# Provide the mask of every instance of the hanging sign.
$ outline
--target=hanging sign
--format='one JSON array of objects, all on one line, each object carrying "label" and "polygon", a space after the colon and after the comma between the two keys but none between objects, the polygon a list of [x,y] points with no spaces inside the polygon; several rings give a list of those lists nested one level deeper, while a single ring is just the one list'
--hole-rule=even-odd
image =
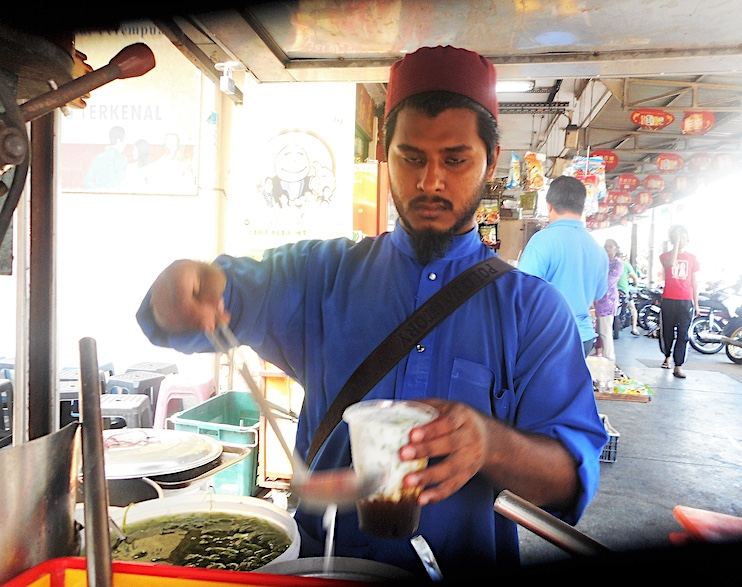
[{"label": "hanging sign", "polygon": [[616,205],[611,216],[614,220],[625,216],[628,212],[628,206],[624,204]]},{"label": "hanging sign", "polygon": [[656,167],[662,172],[668,172],[673,173],[678,171],[683,167],[684,161],[682,157],[674,153],[663,153],[656,158]]},{"label": "hanging sign", "polygon": [[713,113],[708,111],[684,111],[684,117],[681,123],[681,132],[684,134],[705,134],[713,125],[715,121],[715,117]]},{"label": "hanging sign", "polygon": [[651,192],[658,192],[665,188],[665,184],[664,179],[659,175],[648,175],[643,182],[644,187]]},{"label": "hanging sign", "polygon": [[672,203],[673,199],[673,194],[669,192],[662,192],[655,195],[655,200],[660,204],[668,204]]},{"label": "hanging sign", "polygon": [[634,111],[631,115],[632,122],[642,129],[651,130],[660,130],[671,124],[676,119],[672,114],[658,109],[645,108]]},{"label": "hanging sign", "polygon": [[640,207],[648,207],[652,202],[652,196],[651,192],[644,190],[646,191],[641,191],[636,194],[635,199],[635,205],[638,205]]},{"label": "hanging sign", "polygon": [[684,176],[676,177],[675,188],[677,192],[683,193],[688,191],[689,187],[688,182],[688,178]]},{"label": "hanging sign", "polygon": [[616,190],[614,197],[614,203],[617,205],[626,205],[631,204],[633,199],[631,193],[625,190]]},{"label": "hanging sign", "polygon": [[735,163],[734,158],[730,154],[724,153],[720,153],[716,155],[714,165],[716,170],[722,172],[729,172],[733,170]]},{"label": "hanging sign", "polygon": [[695,153],[688,161],[688,168],[694,171],[708,171],[711,167],[713,160],[711,156],[707,154],[703,153]]},{"label": "hanging sign", "polygon": [[604,162],[605,170],[607,172],[611,171],[616,168],[619,162],[619,157],[614,151],[605,149],[603,150],[596,150],[591,152],[589,155],[597,157],[602,157]]},{"label": "hanging sign", "polygon": [[616,187],[620,190],[634,191],[640,184],[640,180],[636,175],[632,174],[622,174],[617,177],[616,182]]}]

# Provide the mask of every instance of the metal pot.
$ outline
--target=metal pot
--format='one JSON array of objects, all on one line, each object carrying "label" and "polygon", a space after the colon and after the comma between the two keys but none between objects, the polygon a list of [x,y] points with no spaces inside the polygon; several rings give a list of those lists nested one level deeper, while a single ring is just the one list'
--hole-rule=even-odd
[{"label": "metal pot", "polygon": [[130,525],[163,517],[181,516],[185,514],[208,513],[218,512],[228,514],[232,517],[246,516],[258,518],[275,526],[286,533],[291,543],[290,547],[269,564],[277,564],[283,561],[289,561],[297,558],[300,550],[301,538],[297,523],[289,512],[265,500],[248,496],[226,495],[207,493],[194,493],[166,497],[162,499],[136,503],[124,508],[109,507],[109,515],[125,533]]},{"label": "metal pot", "polygon": [[110,506],[122,506],[163,497],[176,491],[190,487],[235,464],[250,454],[250,448],[222,443],[211,437],[190,432],[166,429],[140,428],[126,428],[103,431],[105,474]]},{"label": "metal pot", "polygon": [[7,447],[0,451],[0,494],[3,503],[2,526],[0,539],[0,585],[26,570],[50,558],[74,555],[79,551],[79,534],[76,530],[74,518],[76,475],[80,454],[80,437],[77,423],[73,423],[56,432],[13,447]]}]

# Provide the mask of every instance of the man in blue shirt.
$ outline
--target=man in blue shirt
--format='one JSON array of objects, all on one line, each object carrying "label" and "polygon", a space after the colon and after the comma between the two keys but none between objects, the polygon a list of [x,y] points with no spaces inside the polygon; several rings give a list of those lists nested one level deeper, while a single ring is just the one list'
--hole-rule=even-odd
[{"label": "man in blue shirt", "polygon": [[[494,254],[479,238],[475,214],[486,183],[494,177],[499,151],[494,66],[481,56],[463,49],[439,46],[410,53],[392,67],[387,97],[385,140],[392,196],[400,217],[393,231],[355,243],[346,238],[297,242],[266,251],[261,261],[222,255],[211,264],[179,259],[162,272],[144,299],[136,318],[152,343],[188,352],[209,352],[211,347],[202,332],[226,321],[241,341],[304,386],[305,398],[297,430],[296,451],[304,460],[320,422],[343,385],[370,352],[413,311],[464,270]],[[552,285],[514,269],[474,295],[424,338],[367,394],[366,399],[412,399],[429,403],[440,411],[438,419],[414,429],[399,454],[402,461],[430,457],[428,468],[405,476],[405,487],[422,487],[418,502],[423,506],[418,531],[430,544],[445,577],[452,578],[518,559],[517,525],[493,511],[495,497],[505,488],[575,524],[598,489],[600,451],[608,439],[597,410],[578,332],[567,303]],[[355,512],[339,513],[335,528],[335,555],[381,561],[427,577],[408,538],[381,538],[361,532]],[[348,468],[351,458],[347,426],[341,422],[329,436],[310,465],[312,470]],[[300,500],[295,516],[301,532],[301,556],[322,556],[326,544],[322,516],[304,509]]]},{"label": "man in blue shirt", "polygon": [[590,311],[591,306],[606,293],[607,287],[609,259],[605,251],[587,231],[581,218],[586,198],[585,186],[578,179],[568,176],[560,176],[551,182],[546,196],[549,224],[531,237],[524,249],[518,265],[520,270],[542,278],[555,285],[568,301],[577,322],[586,357],[592,348],[597,337]]}]

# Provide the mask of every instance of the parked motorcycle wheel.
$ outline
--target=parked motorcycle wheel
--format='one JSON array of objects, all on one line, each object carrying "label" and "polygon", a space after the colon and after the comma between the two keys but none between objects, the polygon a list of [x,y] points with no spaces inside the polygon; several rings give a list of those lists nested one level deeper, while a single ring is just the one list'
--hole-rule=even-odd
[{"label": "parked motorcycle wheel", "polygon": [[691,325],[689,341],[693,349],[700,353],[709,355],[717,353],[725,346],[722,342],[703,342],[704,335],[709,334],[715,334],[720,335],[722,331],[722,327],[715,321],[711,322],[708,318],[696,318]]},{"label": "parked motorcycle wheel", "polygon": [[641,309],[638,315],[637,320],[638,325],[645,330],[652,331],[658,326],[659,320],[659,308],[654,305],[648,305]]},{"label": "parked motorcycle wheel", "polygon": [[[742,318],[737,318],[728,323],[724,330],[725,335],[734,340],[742,342]],[[725,349],[728,357],[734,364],[742,364],[742,347],[733,345],[727,344]]]}]

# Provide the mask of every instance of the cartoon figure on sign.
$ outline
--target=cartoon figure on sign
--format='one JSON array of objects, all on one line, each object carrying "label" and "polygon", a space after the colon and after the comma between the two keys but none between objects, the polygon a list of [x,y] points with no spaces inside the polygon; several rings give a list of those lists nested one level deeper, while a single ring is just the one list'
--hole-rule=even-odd
[{"label": "cartoon figure on sign", "polygon": [[333,157],[328,147],[322,140],[310,133],[294,131],[277,134],[269,143],[270,151],[275,154],[264,163],[273,167],[265,176],[258,189],[266,205],[271,208],[281,208],[306,209],[320,204],[329,205],[336,185]]},{"label": "cartoon figure on sign", "polygon": [[276,177],[279,179],[282,192],[286,194],[289,205],[300,207],[311,195],[310,185],[312,181],[309,158],[305,150],[300,145],[288,145],[279,151],[276,157],[275,164]]}]

